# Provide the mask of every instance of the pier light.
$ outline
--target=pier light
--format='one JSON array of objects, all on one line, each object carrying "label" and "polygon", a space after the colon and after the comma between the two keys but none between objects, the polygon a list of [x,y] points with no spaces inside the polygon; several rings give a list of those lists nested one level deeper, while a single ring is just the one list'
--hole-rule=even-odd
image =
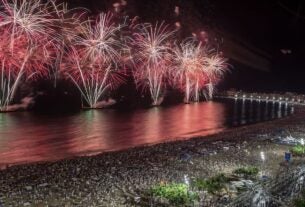
[{"label": "pier light", "polygon": [[191,185],[190,184],[190,181],[188,175],[184,175],[184,181],[187,186]]},{"label": "pier light", "polygon": [[260,152],[260,156],[263,162],[264,162],[266,158],[265,157],[265,153],[264,152]]}]

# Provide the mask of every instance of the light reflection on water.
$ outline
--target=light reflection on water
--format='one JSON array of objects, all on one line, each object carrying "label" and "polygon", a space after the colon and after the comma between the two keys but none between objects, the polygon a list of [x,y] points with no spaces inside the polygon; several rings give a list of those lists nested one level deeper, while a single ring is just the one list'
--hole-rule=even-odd
[{"label": "light reflection on water", "polygon": [[168,107],[162,107],[138,110],[126,112],[111,109],[105,110],[96,110],[84,111],[78,114],[68,116],[52,117],[37,115],[28,112],[16,113],[0,114],[0,164],[11,163],[19,163],[61,159],[87,153],[118,150],[146,144],[158,143],[175,139],[184,139],[190,137],[207,135],[217,133],[229,127],[252,123],[284,116],[290,113],[291,108],[284,104],[276,104],[262,102],[238,101],[216,101],[185,105],[184,104]]}]

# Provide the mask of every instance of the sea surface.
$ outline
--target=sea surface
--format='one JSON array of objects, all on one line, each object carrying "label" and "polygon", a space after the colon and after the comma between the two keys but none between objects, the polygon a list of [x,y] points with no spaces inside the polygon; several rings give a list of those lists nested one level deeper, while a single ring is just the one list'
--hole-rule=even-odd
[{"label": "sea surface", "polygon": [[227,99],[190,104],[182,104],[170,106],[163,106],[146,109],[140,109],[129,111],[124,111],[116,109],[88,110],[72,115],[41,115],[30,112],[0,113],[0,166],[6,166],[9,164],[17,164],[44,161],[50,161],[84,155],[89,155],[103,152],[120,150],[143,145],[153,144],[199,136],[205,136],[218,133],[229,128],[250,124],[283,117],[293,113],[293,108],[285,103],[261,102],[251,101],[231,100]]}]

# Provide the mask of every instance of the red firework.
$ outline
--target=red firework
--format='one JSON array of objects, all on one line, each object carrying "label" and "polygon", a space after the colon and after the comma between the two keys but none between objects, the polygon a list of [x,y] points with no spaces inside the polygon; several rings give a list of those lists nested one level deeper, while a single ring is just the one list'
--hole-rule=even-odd
[{"label": "red firework", "polygon": [[[48,66],[52,64],[53,47],[52,43],[44,39],[46,37],[41,37],[40,40],[46,44],[42,45],[33,45],[28,42],[26,35],[21,35],[15,38],[13,45],[9,44],[11,43],[10,31],[2,30],[0,33],[1,42],[0,40],[0,62],[5,65],[5,69],[13,75],[17,75],[21,72],[27,77],[36,77],[43,76],[48,74]],[[12,47],[14,48],[12,52]]]},{"label": "red firework", "polygon": [[0,110],[6,110],[13,99],[16,90],[22,80],[26,80],[48,74],[48,67],[52,61],[52,54],[54,54],[55,45],[53,42],[52,34],[55,32],[51,29],[52,18],[48,10],[49,10],[48,4],[44,4],[37,0],[29,2],[24,0],[20,1],[14,1],[10,4],[7,0],[2,0],[3,5],[2,10],[0,13],[0,61],[2,66],[1,68],[0,91],[2,95],[0,98]]},{"label": "red firework", "polygon": [[77,87],[88,104],[91,108],[95,108],[108,91],[112,90],[119,86],[124,80],[123,75],[121,72],[121,63],[123,59],[123,55],[124,45],[120,38],[120,31],[123,26],[115,23],[112,14],[109,13],[105,14],[100,14],[95,21],[88,21],[83,23],[83,32],[78,35],[72,42],[73,46],[72,45],[62,63],[62,70],[66,76],[70,78]]},{"label": "red firework", "polygon": [[204,92],[204,89],[207,89],[209,98],[211,96],[212,92],[214,86],[225,71],[227,67],[226,60],[217,54],[213,54],[207,47],[198,42],[193,39],[188,39],[176,46],[174,51],[173,68],[171,72],[173,79],[172,83],[175,87],[181,89],[185,94],[185,102],[188,103],[193,99],[195,101],[199,101],[200,94]]},{"label": "red firework", "polygon": [[137,26],[137,32],[132,36],[134,37],[131,43],[133,51],[132,59],[134,64],[133,76],[137,87],[150,92],[151,97],[153,101],[152,105],[159,105],[162,101],[165,92],[167,80],[167,75],[171,65],[171,46],[172,38],[175,32],[175,31],[169,29],[169,26],[163,23],[154,25],[148,24],[142,24]]}]

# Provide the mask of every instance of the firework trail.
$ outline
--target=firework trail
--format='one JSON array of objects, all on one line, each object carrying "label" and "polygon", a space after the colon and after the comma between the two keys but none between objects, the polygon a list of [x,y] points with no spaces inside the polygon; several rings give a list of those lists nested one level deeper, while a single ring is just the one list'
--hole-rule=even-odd
[{"label": "firework trail", "polygon": [[84,30],[82,34],[75,38],[74,45],[83,48],[81,52],[84,57],[93,60],[96,58],[103,58],[105,62],[110,62],[117,66],[118,61],[121,57],[121,49],[123,45],[120,39],[119,33],[125,25],[117,24],[114,21],[114,16],[110,13],[102,13],[97,17],[96,21],[92,22],[93,21],[87,21],[83,24]]},{"label": "firework trail", "polygon": [[78,88],[82,96],[90,108],[97,108],[98,103],[106,94],[110,90],[112,90],[120,85],[124,81],[123,76],[120,72],[120,63],[122,59],[122,54],[124,49],[124,45],[120,38],[120,31],[124,25],[115,24],[112,14],[108,13],[102,13],[97,17],[96,21],[91,21],[89,20],[83,24],[84,28],[83,33],[76,37],[70,50],[67,56],[63,62],[62,67],[66,74]]},{"label": "firework trail", "polygon": [[197,42],[192,39],[185,41],[178,45],[176,47],[174,51],[174,65],[172,73],[174,77],[173,80],[174,85],[180,89],[185,92],[185,102],[188,104],[193,96],[195,101],[199,100],[199,95],[198,91],[204,86],[207,80],[205,69],[205,64],[204,59],[206,55],[206,49],[201,44],[197,44]]},{"label": "firework trail", "polygon": [[175,32],[169,29],[169,26],[163,23],[159,24],[158,23],[154,25],[148,24],[142,24],[137,26],[137,31],[134,35],[132,46],[134,50],[133,61],[135,70],[134,68],[133,74],[137,87],[144,90],[148,89],[150,93],[151,97],[153,101],[152,105],[159,105],[162,101],[165,91],[167,79],[167,74],[171,64],[171,44],[172,38]]},{"label": "firework trail", "polygon": [[54,80],[54,89],[57,85],[57,81],[61,76],[61,64],[63,60],[63,56],[65,55],[67,49],[67,45],[70,45],[75,38],[80,34],[84,33],[83,20],[87,18],[88,14],[88,10],[83,8],[69,9],[66,3],[57,4],[53,1],[51,1],[54,21],[52,26],[56,32],[54,36],[55,43],[56,49],[56,56],[55,60],[54,65],[49,71],[49,78]]},{"label": "firework trail", "polygon": [[229,66],[227,62],[227,59],[221,56],[221,55],[216,53],[212,54],[211,54],[205,57],[204,62],[205,60],[207,74],[209,82],[206,84],[206,90],[202,92],[206,98],[207,99],[211,99],[213,96],[214,91],[214,87],[221,79],[225,73],[228,69]]},{"label": "firework trail", "polygon": [[174,57],[173,66],[171,72],[172,77],[173,75],[172,84],[181,90],[185,92],[185,103],[188,103],[193,100],[193,101],[198,102],[202,91],[203,93],[205,88],[207,91],[206,96],[211,98],[214,86],[217,81],[223,74],[227,67],[226,60],[221,57],[217,54],[213,54],[204,46],[193,39],[187,39],[175,47],[174,52]]},{"label": "firework trail", "polygon": [[15,93],[20,83],[29,79],[43,75],[47,72],[48,64],[50,63],[53,44],[50,37],[52,31],[49,27],[52,21],[50,17],[50,12],[48,12],[48,4],[44,4],[37,0],[29,2],[23,1],[14,1],[10,4],[5,0],[3,0],[0,15],[0,60],[1,64],[0,91],[0,111],[4,111],[7,110],[9,104],[13,101]]}]

